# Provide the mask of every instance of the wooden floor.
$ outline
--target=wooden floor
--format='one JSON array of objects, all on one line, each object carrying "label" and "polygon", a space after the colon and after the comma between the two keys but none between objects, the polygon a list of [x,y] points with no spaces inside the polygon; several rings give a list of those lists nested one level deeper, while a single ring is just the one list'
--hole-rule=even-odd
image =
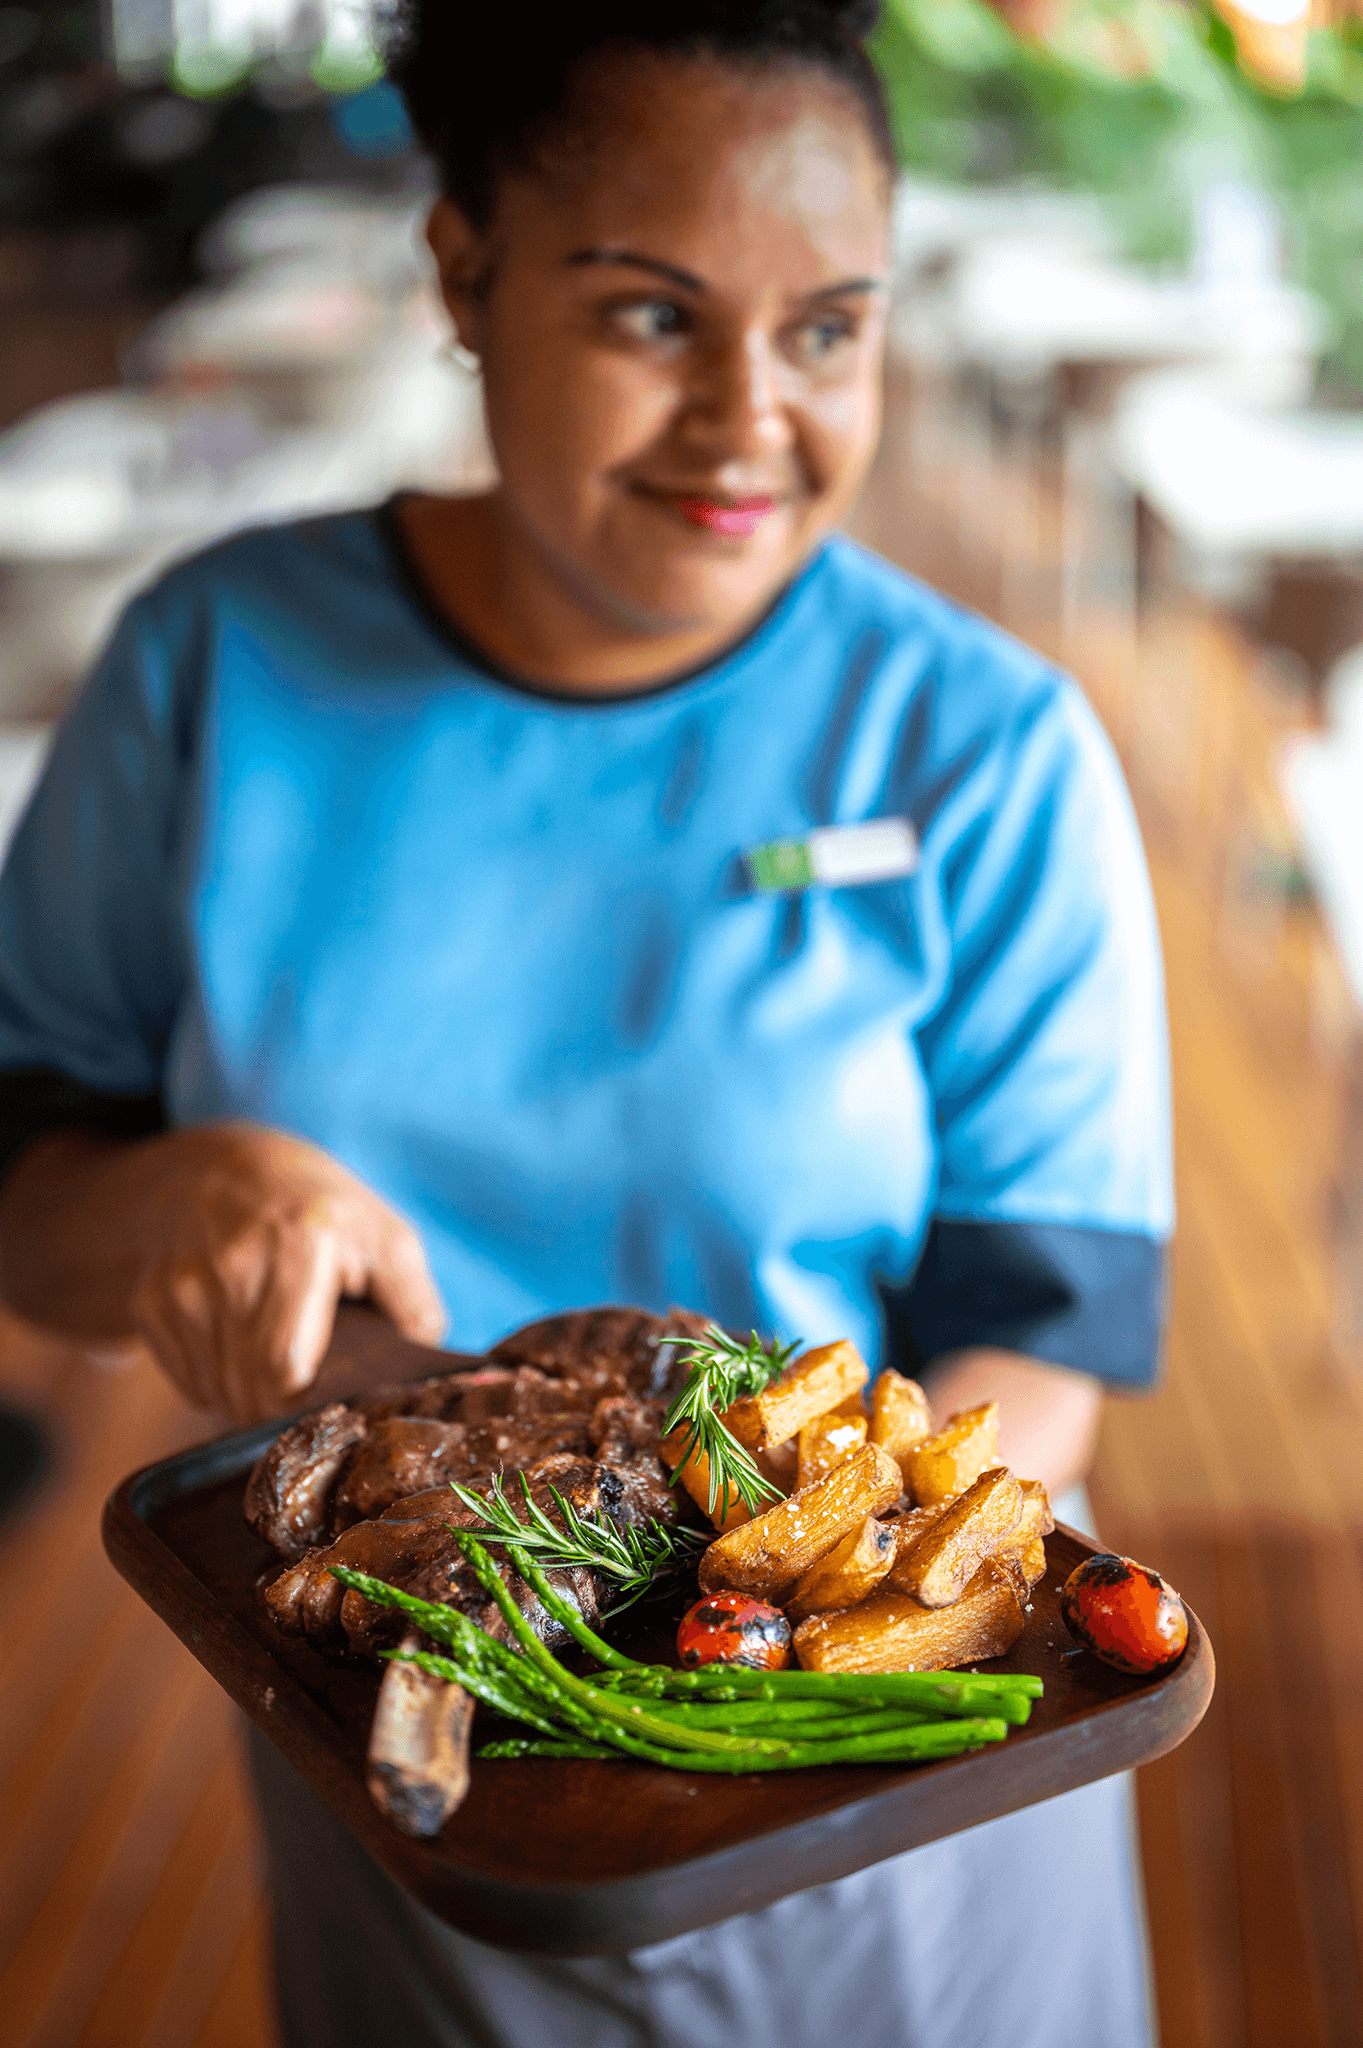
[{"label": "wooden floor", "polygon": [[[1106,591],[1088,618],[1055,583],[1059,510],[1043,479],[971,442],[952,458],[951,423],[900,392],[860,525],[881,547],[1044,643],[1060,641],[1120,743],[1138,790],[1167,952],[1177,1108],[1180,1218],[1168,1378],[1154,1398],[1109,1402],[1093,1490],[1104,1536],[1166,1570],[1211,1628],[1221,1679],[1205,1726],[1179,1753],[1141,1774],[1140,1807],[1164,2048],[1340,2048],[1363,2042],[1363,1575],[1360,1570],[1363,1385],[1333,1357],[1330,1219],[1340,1088],[1338,979],[1313,916],[1256,885],[1257,855],[1282,843],[1270,763],[1283,724],[1302,714],[1265,691],[1249,648],[1226,623],[1197,608],[1165,609],[1138,646]],[[122,1473],[204,1431],[148,1367],[95,1368],[0,1324],[0,1389],[49,1415],[60,1445],[57,1476],[0,1542],[0,2042],[17,2048],[266,2048],[271,2036],[259,1854],[226,1701],[104,1563],[97,1534],[101,1499]]]}]

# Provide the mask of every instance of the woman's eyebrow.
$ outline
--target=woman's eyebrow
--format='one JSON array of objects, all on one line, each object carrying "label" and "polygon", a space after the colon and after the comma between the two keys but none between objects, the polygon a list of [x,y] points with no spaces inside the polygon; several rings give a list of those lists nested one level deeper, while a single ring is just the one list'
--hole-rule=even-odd
[{"label": "woman's eyebrow", "polygon": [[[593,247],[574,252],[566,260],[572,266],[582,267],[600,264],[642,269],[662,278],[679,288],[695,294],[704,294],[708,288],[701,277],[683,268],[648,255],[624,249],[605,247]],[[888,278],[873,275],[853,277],[820,287],[804,295],[805,303],[844,296],[877,292],[887,288]]]},{"label": "woman's eyebrow", "polygon": [[620,266],[646,270],[664,278],[680,288],[695,293],[703,293],[706,288],[704,281],[697,275],[665,261],[627,250],[604,247],[586,249],[575,252],[566,259],[569,264],[575,266],[602,264]]}]

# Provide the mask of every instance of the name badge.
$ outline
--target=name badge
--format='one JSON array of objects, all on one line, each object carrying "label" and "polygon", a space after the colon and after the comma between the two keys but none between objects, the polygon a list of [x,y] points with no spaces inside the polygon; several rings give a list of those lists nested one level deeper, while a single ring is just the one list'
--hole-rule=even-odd
[{"label": "name badge", "polygon": [[845,887],[897,879],[914,873],[920,861],[919,844],[911,821],[902,817],[876,820],[860,824],[817,829],[803,838],[770,842],[747,849],[744,857],[754,889],[767,892],[795,891],[814,885]]}]

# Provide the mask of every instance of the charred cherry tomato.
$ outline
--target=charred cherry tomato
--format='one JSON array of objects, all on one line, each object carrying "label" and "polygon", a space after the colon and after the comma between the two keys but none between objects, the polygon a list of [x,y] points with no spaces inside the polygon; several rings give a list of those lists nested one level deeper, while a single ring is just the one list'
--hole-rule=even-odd
[{"label": "charred cherry tomato", "polygon": [[1061,1592],[1062,1611],[1071,1634],[1095,1655],[1121,1671],[1145,1675],[1168,1668],[1182,1654],[1188,1635],[1187,1615],[1180,1598],[1156,1572],[1124,1556],[1102,1552],[1091,1557],[1073,1571]]},{"label": "charred cherry tomato", "polygon": [[785,1668],[789,1661],[792,1628],[780,1610],[742,1593],[723,1591],[706,1596],[689,1610],[679,1626],[677,1644],[682,1665],[689,1668],[715,1662],[735,1664],[757,1669],[774,1670]]}]

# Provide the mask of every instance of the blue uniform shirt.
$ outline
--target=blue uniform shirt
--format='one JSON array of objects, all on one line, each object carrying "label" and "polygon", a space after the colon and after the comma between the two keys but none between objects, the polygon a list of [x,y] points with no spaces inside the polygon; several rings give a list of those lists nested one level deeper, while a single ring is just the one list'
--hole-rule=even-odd
[{"label": "blue uniform shirt", "polygon": [[[810,1342],[850,1335],[870,1357],[915,1365],[964,1342],[997,1342],[1137,1384],[1155,1373],[1163,1242],[1171,1221],[1167,1066],[1158,944],[1142,855],[1117,765],[1082,696],[1038,658],[843,539],[824,545],[753,633],[722,660],[664,689],[606,702],[558,699],[495,673],[425,608],[386,516],[359,512],[241,536],[174,570],[133,605],[61,732],[0,884],[0,1071],[57,1076],[67,1093],[44,1121],[91,1120],[150,1101],[171,1125],[242,1116],[301,1133],[337,1156],[419,1226],[450,1313],[452,1342],[473,1350],[544,1311],[602,1301],[684,1305]],[[912,820],[922,857],[908,878],[774,894],[754,890],[741,856],[755,844],[892,815]]]}]

